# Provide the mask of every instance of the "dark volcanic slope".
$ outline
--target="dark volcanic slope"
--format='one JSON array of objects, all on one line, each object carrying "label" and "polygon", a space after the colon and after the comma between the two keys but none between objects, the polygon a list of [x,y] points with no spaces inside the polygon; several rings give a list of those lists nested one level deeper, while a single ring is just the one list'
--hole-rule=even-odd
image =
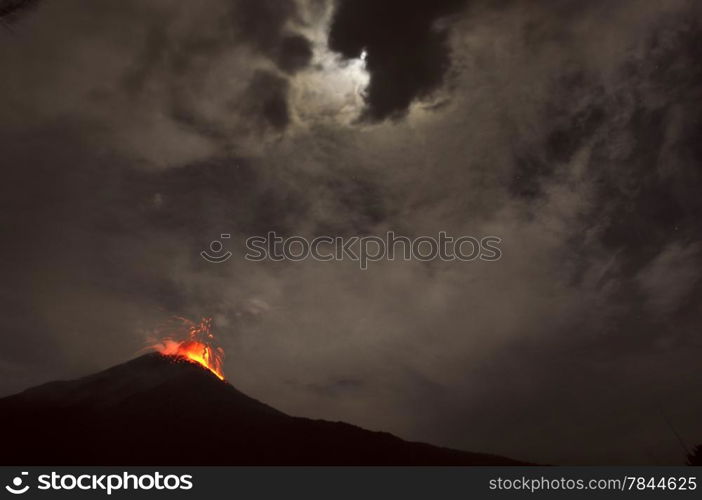
[{"label": "dark volcanic slope", "polygon": [[241,465],[287,464],[292,465],[444,464],[461,465],[515,465],[519,462],[496,456],[468,453],[405,441],[386,433],[368,431],[345,423],[291,417],[245,395],[196,364],[157,354],[149,354],[94,375],[74,381],[49,383],[0,400],[0,422],[4,438],[1,463],[17,465],[45,464],[100,465],[196,465],[200,464]]}]

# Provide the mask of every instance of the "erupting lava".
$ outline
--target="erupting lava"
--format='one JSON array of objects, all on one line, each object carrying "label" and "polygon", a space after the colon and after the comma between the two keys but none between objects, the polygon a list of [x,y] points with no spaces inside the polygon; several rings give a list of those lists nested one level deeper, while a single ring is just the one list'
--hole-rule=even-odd
[{"label": "erupting lava", "polygon": [[209,370],[221,380],[225,380],[222,368],[222,363],[224,356],[223,348],[213,346],[214,336],[211,331],[212,323],[212,318],[203,318],[198,324],[185,318],[176,318],[180,323],[178,330],[186,330],[186,338],[180,341],[174,340],[172,336],[165,337],[158,343],[150,347],[163,355],[179,357],[201,365]]}]

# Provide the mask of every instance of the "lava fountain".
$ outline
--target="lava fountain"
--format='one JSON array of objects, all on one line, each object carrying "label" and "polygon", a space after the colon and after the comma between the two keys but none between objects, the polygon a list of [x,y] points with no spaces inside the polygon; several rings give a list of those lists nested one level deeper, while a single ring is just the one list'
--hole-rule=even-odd
[{"label": "lava fountain", "polygon": [[[203,318],[197,323],[185,318],[177,317],[178,325],[165,336],[158,334],[163,339],[150,347],[165,356],[175,356],[200,365],[209,370],[221,380],[225,380],[222,368],[224,353],[223,348],[214,346],[215,338],[212,332],[212,318]],[[173,336],[185,337],[181,340],[177,340]]]}]

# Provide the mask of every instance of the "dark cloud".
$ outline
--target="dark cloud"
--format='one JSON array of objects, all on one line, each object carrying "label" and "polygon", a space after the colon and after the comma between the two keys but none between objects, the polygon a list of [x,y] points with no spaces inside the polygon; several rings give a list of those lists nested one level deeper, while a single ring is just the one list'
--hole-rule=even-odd
[{"label": "dark cloud", "polygon": [[367,69],[370,74],[370,82],[366,91],[366,118],[373,120],[402,116],[413,101],[427,96],[441,84],[450,64],[450,54],[447,38],[447,26],[440,25],[439,21],[459,11],[466,4],[465,0],[415,1],[394,0],[381,2],[370,0],[343,0],[338,3],[329,34],[329,47],[347,58],[358,58],[363,50],[367,50]]},{"label": "dark cloud", "polygon": [[275,53],[286,35],[287,24],[292,20],[299,19],[297,6],[294,0],[238,0],[232,4],[231,21],[240,39],[250,44],[265,53]]},{"label": "dark cloud", "polygon": [[[312,57],[311,43],[306,37],[294,31],[292,25],[300,22],[298,8],[294,0],[272,1],[239,0],[232,2],[214,2],[208,7],[212,14],[205,16],[205,23],[186,24],[186,29],[173,27],[177,20],[171,12],[165,12],[165,17],[146,24],[143,47],[123,80],[126,89],[131,95],[140,96],[153,85],[162,85],[168,89],[172,117],[190,129],[207,137],[219,141],[226,141],[239,131],[231,130],[226,112],[233,114],[244,112],[248,119],[261,126],[250,127],[260,131],[267,126],[277,131],[283,130],[289,124],[288,85],[285,77],[262,69],[251,72],[257,57],[270,61],[283,73],[290,75],[308,67]],[[215,113],[199,105],[208,86],[216,85],[211,80],[217,67],[245,47],[253,53],[250,67],[239,77],[250,78],[243,95],[233,91],[230,96],[217,90],[224,113]],[[260,104],[240,105],[241,101]]]},{"label": "dark cloud", "polygon": [[312,58],[313,53],[311,43],[304,37],[297,35],[288,35],[281,42],[276,60],[279,67],[284,71],[288,73],[294,73],[308,66]]},{"label": "dark cloud", "polygon": [[549,86],[553,97],[544,110],[545,125],[541,142],[531,142],[524,148],[517,146],[510,188],[513,194],[537,201],[543,194],[543,187],[559,177],[577,152],[588,147],[590,154],[586,175],[595,184],[592,210],[583,216],[598,234],[598,241],[613,252],[623,251],[626,273],[635,273],[662,252],[673,241],[688,243],[696,240],[702,232],[702,226],[695,215],[702,209],[700,199],[692,194],[702,189],[702,178],[697,167],[702,160],[696,137],[702,114],[698,96],[702,80],[702,74],[693,63],[700,55],[696,41],[702,33],[697,21],[682,21],[676,16],[658,21],[651,34],[642,43],[641,54],[624,62],[614,75],[618,84],[614,90],[606,89],[600,75],[577,67],[567,70]]},{"label": "dark cloud", "polygon": [[41,0],[0,0],[0,22],[10,23],[14,22],[32,9],[37,7]]},{"label": "dark cloud", "polygon": [[233,5],[231,17],[237,37],[241,41],[250,45],[276,63],[281,70],[287,73],[293,73],[302,69],[310,63],[312,56],[312,49],[310,41],[303,35],[291,31],[289,24],[302,22],[298,6],[293,0],[240,0]]},{"label": "dark cloud", "polygon": [[246,107],[249,113],[262,116],[267,124],[275,129],[280,130],[284,129],[288,124],[290,120],[287,98],[289,86],[287,80],[270,73],[263,71],[255,73],[246,92],[245,97],[248,104]]}]

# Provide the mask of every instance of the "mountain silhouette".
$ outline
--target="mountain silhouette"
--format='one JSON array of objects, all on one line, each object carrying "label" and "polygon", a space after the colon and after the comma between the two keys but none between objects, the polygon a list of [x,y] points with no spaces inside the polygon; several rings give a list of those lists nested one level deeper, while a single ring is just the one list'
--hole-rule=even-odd
[{"label": "mountain silhouette", "polygon": [[2,464],[43,465],[521,465],[518,461],[493,455],[470,453],[403,440],[388,433],[369,431],[346,423],[315,420],[290,416],[247,396],[198,365],[175,357],[152,353],[78,380],[52,382],[0,399],[0,424],[4,430]]}]

